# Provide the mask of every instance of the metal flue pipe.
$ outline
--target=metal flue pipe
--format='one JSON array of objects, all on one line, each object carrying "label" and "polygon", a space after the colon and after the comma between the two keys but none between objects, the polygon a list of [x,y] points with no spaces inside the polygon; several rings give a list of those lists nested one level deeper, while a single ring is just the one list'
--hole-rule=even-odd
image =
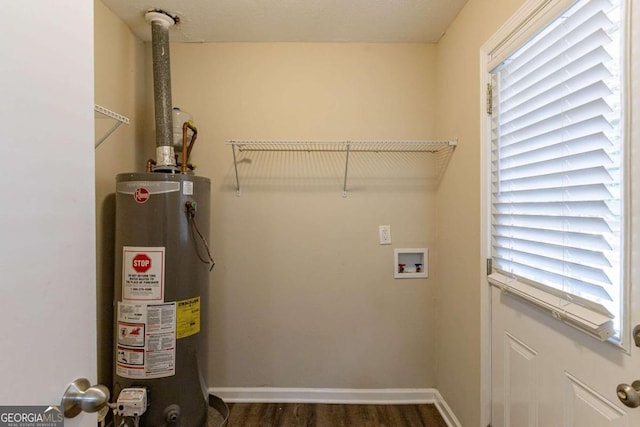
[{"label": "metal flue pipe", "polygon": [[169,28],[176,24],[176,19],[163,11],[155,10],[146,13],[145,18],[152,26],[152,48],[155,116],[156,134],[156,170],[175,170],[176,164],[173,146],[173,133],[171,88],[169,36]]}]

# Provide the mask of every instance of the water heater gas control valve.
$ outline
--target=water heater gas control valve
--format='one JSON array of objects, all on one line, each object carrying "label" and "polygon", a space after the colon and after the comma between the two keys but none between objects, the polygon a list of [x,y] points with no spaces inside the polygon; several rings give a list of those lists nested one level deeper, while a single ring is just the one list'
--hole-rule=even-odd
[{"label": "water heater gas control valve", "polygon": [[139,417],[146,411],[148,404],[148,390],[143,387],[137,387],[133,388],[126,388],[122,389],[117,399],[116,410],[117,414],[124,417]]}]

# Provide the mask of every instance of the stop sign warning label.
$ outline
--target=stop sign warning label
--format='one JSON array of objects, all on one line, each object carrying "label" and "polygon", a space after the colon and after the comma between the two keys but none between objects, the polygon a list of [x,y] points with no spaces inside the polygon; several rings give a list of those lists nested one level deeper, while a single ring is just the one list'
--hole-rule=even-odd
[{"label": "stop sign warning label", "polygon": [[151,267],[151,258],[145,253],[138,253],[133,257],[132,264],[133,269],[138,273],[146,273]]},{"label": "stop sign warning label", "polygon": [[164,289],[165,247],[125,247],[123,249],[122,293],[122,301],[139,301],[162,302],[164,297]]}]

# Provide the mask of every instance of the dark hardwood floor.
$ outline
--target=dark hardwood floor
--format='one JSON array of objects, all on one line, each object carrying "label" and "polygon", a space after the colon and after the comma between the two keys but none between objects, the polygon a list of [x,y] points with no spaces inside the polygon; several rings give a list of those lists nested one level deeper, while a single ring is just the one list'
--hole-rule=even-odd
[{"label": "dark hardwood floor", "polygon": [[[427,404],[387,405],[361,405],[282,403],[236,403],[229,405],[231,411],[227,427],[352,427],[411,427],[415,426],[434,427],[447,427],[434,405]],[[215,426],[220,424],[209,423]]]}]

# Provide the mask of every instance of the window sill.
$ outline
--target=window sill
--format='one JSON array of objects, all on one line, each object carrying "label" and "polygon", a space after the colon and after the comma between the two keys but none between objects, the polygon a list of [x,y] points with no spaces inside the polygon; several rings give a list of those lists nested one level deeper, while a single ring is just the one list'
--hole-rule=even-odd
[{"label": "window sill", "polygon": [[556,319],[561,321],[601,341],[607,341],[615,335],[612,317],[592,308],[569,301],[570,295],[561,296],[543,289],[517,280],[499,273],[493,273],[487,277],[490,284],[497,287],[503,292],[514,296],[546,312]]}]

